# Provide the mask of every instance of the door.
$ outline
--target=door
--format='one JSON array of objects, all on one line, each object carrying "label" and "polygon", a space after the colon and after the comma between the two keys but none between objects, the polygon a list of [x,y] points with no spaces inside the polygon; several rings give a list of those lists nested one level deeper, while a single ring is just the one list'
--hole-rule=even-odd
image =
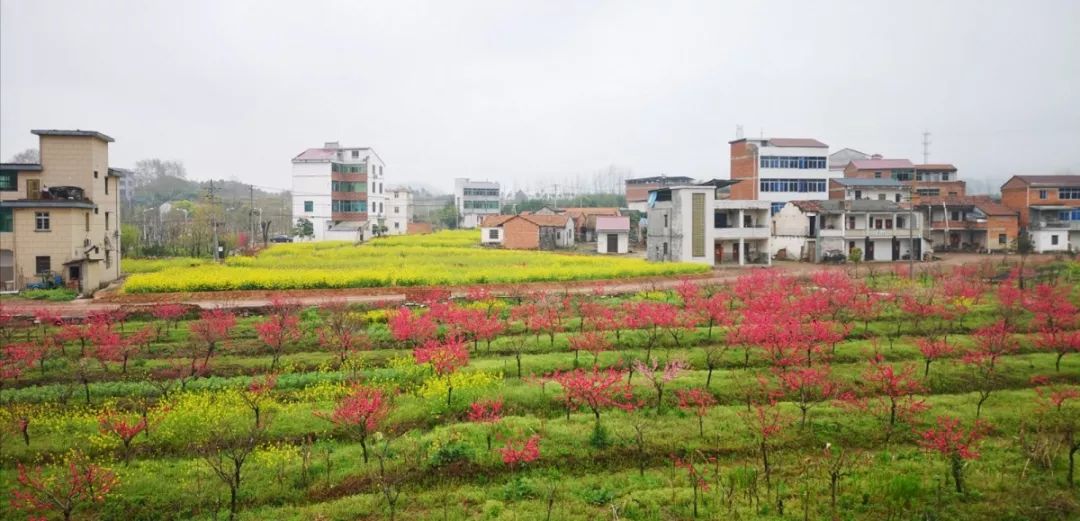
[{"label": "door", "polygon": [[865,249],[864,260],[866,261],[870,261],[874,260],[874,245],[873,241],[868,238],[864,239],[864,251]]},{"label": "door", "polygon": [[809,216],[809,236],[813,237],[817,235],[817,216]]},{"label": "door", "polygon": [[723,249],[723,245],[720,243],[716,243],[714,246],[714,264],[722,264]]},{"label": "door", "polygon": [[900,243],[899,239],[894,237],[892,240],[892,261],[896,261],[900,259]]},{"label": "door", "polygon": [[12,250],[0,250],[0,291],[13,291],[17,288],[15,286],[14,265],[14,256]]},{"label": "door", "polygon": [[607,234],[607,253],[619,253],[618,244],[618,234]]}]

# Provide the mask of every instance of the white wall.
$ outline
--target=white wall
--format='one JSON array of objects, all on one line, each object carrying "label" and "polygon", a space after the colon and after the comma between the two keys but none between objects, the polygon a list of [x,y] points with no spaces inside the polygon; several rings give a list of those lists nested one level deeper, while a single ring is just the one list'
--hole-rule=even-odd
[{"label": "white wall", "polygon": [[[502,228],[498,227],[481,227],[481,244],[502,244],[504,236],[504,232]],[[493,230],[496,234],[496,238],[492,239],[490,234]]]},{"label": "white wall", "polygon": [[[773,202],[782,202],[794,200],[819,200],[828,199],[828,179],[843,178],[843,171],[830,171],[827,166],[829,153],[828,148],[779,147],[765,146],[759,148],[758,156],[758,173],[759,181],[765,179],[802,179],[825,180],[824,190],[817,192],[766,192],[757,187],[758,199]],[[826,157],[825,167],[816,169],[779,168],[760,168],[760,160],[761,156],[785,156],[790,157],[809,156]]]},{"label": "white wall", "polygon": [[[325,233],[331,218],[331,165],[326,161],[316,163],[292,163],[292,225],[301,217],[309,219],[313,225],[315,240],[325,240]],[[313,212],[304,212],[304,201],[311,201],[313,205]]]},{"label": "white wall", "polygon": [[[597,252],[602,254],[607,253],[614,253],[623,254],[628,252],[628,232],[601,231],[597,231]],[[617,251],[607,251],[608,234],[617,234],[618,238]]]},{"label": "white wall", "polygon": [[[1068,251],[1070,233],[1066,230],[1058,230],[1054,231],[1048,230],[1034,230],[1029,233],[1033,242],[1035,252],[1039,253],[1061,251]],[[1052,242],[1052,236],[1057,236],[1058,244],[1053,246]]]},{"label": "white wall", "polygon": [[408,223],[412,221],[413,208],[412,193],[406,190],[393,190],[386,193],[386,206],[385,210],[386,218],[386,223],[389,235],[400,235],[406,233]]}]

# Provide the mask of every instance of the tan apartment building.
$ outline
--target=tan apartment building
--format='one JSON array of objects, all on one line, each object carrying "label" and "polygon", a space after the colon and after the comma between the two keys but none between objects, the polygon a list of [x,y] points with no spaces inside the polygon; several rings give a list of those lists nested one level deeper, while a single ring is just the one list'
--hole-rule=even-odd
[{"label": "tan apartment building", "polygon": [[89,294],[120,277],[120,240],[119,171],[108,168],[108,145],[114,139],[100,132],[83,130],[31,130],[39,139],[40,163],[0,164],[0,292],[18,291],[44,279],[57,280],[83,294]]}]

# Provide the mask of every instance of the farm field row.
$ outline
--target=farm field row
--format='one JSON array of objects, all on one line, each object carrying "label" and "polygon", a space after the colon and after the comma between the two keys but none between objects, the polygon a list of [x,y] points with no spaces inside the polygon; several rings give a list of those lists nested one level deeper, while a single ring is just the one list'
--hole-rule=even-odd
[{"label": "farm field row", "polygon": [[[74,519],[591,519],[616,514],[622,519],[830,518],[1067,519],[1080,513],[1068,445],[1080,419],[1080,347],[1074,287],[1054,278],[986,284],[995,267],[983,266],[908,279],[887,275],[866,282],[832,270],[801,279],[770,271],[752,272],[729,285],[700,287],[686,281],[676,289],[611,297],[534,295],[498,300],[481,292],[448,302],[445,291],[420,295],[416,307],[369,311],[332,302],[319,308],[301,308],[281,299],[255,317],[162,304],[146,315],[110,314],[58,326],[44,309],[35,324],[11,318],[0,320],[4,436],[0,438],[0,487],[22,497],[0,519],[23,519],[30,510],[61,519],[58,509],[34,502],[50,484],[63,485],[72,468],[103,493],[71,498]],[[232,477],[237,460],[243,480]]]},{"label": "farm field row", "polygon": [[273,290],[469,284],[591,280],[688,274],[708,272],[709,266],[684,263],[651,263],[636,258],[480,248],[477,230],[441,232],[424,236],[400,236],[375,239],[359,246],[341,242],[305,243],[275,245],[253,257],[229,257],[223,265],[212,265],[192,259],[124,260],[124,270],[131,273],[123,289],[130,293],[246,290]]}]

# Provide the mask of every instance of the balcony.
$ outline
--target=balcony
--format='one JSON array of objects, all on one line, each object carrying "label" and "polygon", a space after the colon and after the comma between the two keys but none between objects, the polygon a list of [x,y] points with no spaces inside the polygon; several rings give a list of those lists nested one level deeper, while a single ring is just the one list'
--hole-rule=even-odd
[{"label": "balcony", "polygon": [[1058,220],[1052,221],[1035,221],[1033,220],[1030,225],[1031,230],[1048,230],[1071,231],[1080,231],[1080,221],[1062,221]]},{"label": "balcony", "polygon": [[903,238],[910,235],[921,236],[923,231],[919,228],[912,229],[906,228],[893,228],[889,229],[885,228],[879,229],[873,228],[871,229],[847,229],[842,236],[848,238],[890,238],[894,237]]},{"label": "balcony", "polygon": [[716,239],[767,239],[770,234],[769,228],[765,226],[757,226],[755,227],[720,227],[714,228],[714,235]]},{"label": "balcony", "polygon": [[331,217],[332,221],[365,221],[369,218],[367,212],[332,212]]},{"label": "balcony", "polygon": [[983,219],[977,220],[939,220],[931,221],[931,230],[983,230],[987,229],[987,220]]}]

